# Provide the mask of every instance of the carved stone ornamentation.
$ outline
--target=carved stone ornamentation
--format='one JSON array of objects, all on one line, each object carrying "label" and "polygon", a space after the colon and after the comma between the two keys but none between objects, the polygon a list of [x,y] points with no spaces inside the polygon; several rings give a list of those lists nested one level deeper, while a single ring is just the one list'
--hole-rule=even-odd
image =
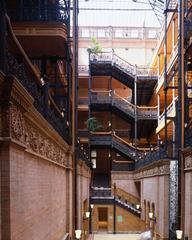
[{"label": "carved stone ornamentation", "polygon": [[18,109],[16,106],[12,105],[10,109],[11,119],[11,136],[18,141],[22,142],[23,144],[25,141],[25,123],[24,118],[22,114]]},{"label": "carved stone ornamentation", "polygon": [[192,168],[192,156],[190,155],[186,157],[185,160],[185,169],[187,169]]},{"label": "carved stone ornamentation", "polygon": [[67,157],[64,149],[57,144],[52,139],[48,137],[44,134],[27,120],[22,113],[17,107],[13,105],[10,110],[11,114],[11,137],[15,140],[22,143],[23,144],[25,144],[26,148],[27,149],[49,159],[49,160],[53,161],[62,165],[66,165],[67,161]]}]

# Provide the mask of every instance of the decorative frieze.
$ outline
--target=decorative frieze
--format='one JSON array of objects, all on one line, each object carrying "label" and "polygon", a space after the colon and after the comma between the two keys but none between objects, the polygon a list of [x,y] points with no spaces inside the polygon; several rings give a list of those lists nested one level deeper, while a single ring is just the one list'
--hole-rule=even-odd
[{"label": "decorative frieze", "polygon": [[17,106],[13,105],[10,107],[11,125],[11,138],[25,145],[27,149],[32,151],[36,153],[53,161],[62,165],[67,165],[67,159],[66,152],[58,145],[52,140],[48,137],[41,133],[41,131],[34,126],[25,118],[23,114]]},{"label": "decorative frieze", "polygon": [[185,157],[185,169],[191,169],[192,167],[192,156],[191,155],[187,155],[189,156]]},{"label": "decorative frieze", "polygon": [[170,171],[170,169],[169,164],[165,164],[165,165],[158,166],[144,170],[141,171],[134,174],[134,179],[139,179],[143,178],[156,176],[163,175],[169,175]]}]

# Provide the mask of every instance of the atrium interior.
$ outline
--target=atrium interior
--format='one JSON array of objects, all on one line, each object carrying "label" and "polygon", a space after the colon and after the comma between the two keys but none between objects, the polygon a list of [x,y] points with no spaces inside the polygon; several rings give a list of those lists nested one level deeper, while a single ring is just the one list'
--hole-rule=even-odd
[{"label": "atrium interior", "polygon": [[14,0],[0,0],[0,185],[0,240],[102,240],[149,239],[192,240],[192,0]]}]

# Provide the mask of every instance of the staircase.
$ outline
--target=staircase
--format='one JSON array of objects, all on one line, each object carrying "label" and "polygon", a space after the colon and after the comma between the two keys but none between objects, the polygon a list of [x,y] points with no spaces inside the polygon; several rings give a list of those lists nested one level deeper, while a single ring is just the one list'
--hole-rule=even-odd
[{"label": "staircase", "polygon": [[130,118],[134,119],[135,117],[135,113],[136,111],[138,121],[139,120],[157,120],[157,106],[154,107],[136,106],[126,99],[120,96],[114,91],[93,91],[92,89],[91,94],[91,106],[93,110],[102,109],[102,110],[106,110],[112,107],[112,110],[114,110],[114,112],[118,112],[126,118]]},{"label": "staircase", "polygon": [[126,157],[136,161],[139,159],[143,158],[146,154],[146,153],[150,151],[150,148],[138,148],[136,149],[132,144],[127,142],[115,134],[115,132],[106,132],[104,133],[94,133],[90,138],[90,142],[92,146],[106,146],[110,147],[119,153],[125,156]]},{"label": "staircase", "polygon": [[114,204],[128,211],[136,216],[140,217],[141,212],[139,209],[138,210],[134,204],[123,201],[118,198],[118,196],[116,197],[112,195],[111,188],[106,188],[100,187],[102,188],[92,187],[91,192],[91,203],[98,204]]},{"label": "staircase", "polygon": [[111,76],[115,78],[125,85],[132,89],[134,88],[134,84],[135,78],[139,79],[138,84],[142,84],[142,80],[143,81],[147,80],[147,82],[152,81],[152,87],[154,87],[157,81],[157,69],[146,67],[147,66],[137,67],[137,68],[133,65],[124,60],[118,56],[112,51],[113,52],[103,52],[95,54],[96,53],[91,53],[90,56],[90,71],[92,76]]}]

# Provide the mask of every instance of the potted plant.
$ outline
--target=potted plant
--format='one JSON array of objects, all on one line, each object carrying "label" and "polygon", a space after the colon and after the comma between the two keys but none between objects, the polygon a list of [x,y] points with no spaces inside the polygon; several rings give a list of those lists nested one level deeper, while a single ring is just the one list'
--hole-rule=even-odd
[{"label": "potted plant", "polygon": [[87,128],[90,132],[95,132],[103,127],[102,126],[102,125],[98,123],[97,119],[94,117],[92,117],[88,119],[85,123],[85,124]]}]

